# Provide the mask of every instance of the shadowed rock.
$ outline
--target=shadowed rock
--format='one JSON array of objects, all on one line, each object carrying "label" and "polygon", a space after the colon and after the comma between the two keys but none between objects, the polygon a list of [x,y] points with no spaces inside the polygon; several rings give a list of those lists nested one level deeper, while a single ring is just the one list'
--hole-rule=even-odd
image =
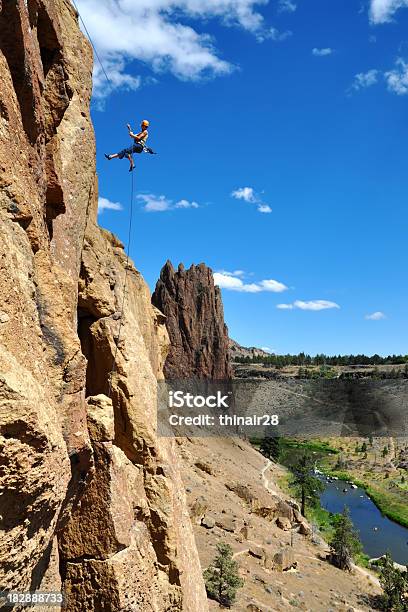
[{"label": "shadowed rock", "polygon": [[229,359],[229,350],[228,331],[224,321],[223,307],[220,290],[214,283],[212,270],[204,264],[192,265],[187,271],[181,263],[176,271],[169,260],[162,269],[151,301],[166,317],[166,324],[171,343],[171,347],[164,368],[165,378],[170,379],[203,378],[222,380],[231,379],[231,371]]}]

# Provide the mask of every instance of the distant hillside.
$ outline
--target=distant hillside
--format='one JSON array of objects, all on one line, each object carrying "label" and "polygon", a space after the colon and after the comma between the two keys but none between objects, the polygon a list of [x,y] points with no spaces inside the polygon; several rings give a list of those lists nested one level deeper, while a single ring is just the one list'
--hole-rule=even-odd
[{"label": "distant hillside", "polygon": [[235,341],[229,338],[229,350],[230,358],[233,362],[237,358],[247,358],[267,357],[271,354],[259,348],[253,347],[244,347],[240,345]]}]

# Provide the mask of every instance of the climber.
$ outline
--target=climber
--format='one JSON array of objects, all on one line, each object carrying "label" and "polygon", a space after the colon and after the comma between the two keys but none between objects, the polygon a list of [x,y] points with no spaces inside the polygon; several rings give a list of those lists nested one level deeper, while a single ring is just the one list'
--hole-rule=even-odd
[{"label": "climber", "polygon": [[130,137],[134,140],[134,144],[130,147],[124,149],[118,153],[109,155],[105,154],[106,159],[110,160],[118,158],[118,159],[122,159],[125,157],[129,160],[130,164],[129,172],[132,172],[135,166],[133,158],[133,153],[137,153],[139,154],[145,151],[151,154],[155,153],[145,145],[148,138],[148,129],[150,124],[148,120],[143,120],[141,124],[141,130],[138,134],[134,134],[129,123],[127,126]]}]

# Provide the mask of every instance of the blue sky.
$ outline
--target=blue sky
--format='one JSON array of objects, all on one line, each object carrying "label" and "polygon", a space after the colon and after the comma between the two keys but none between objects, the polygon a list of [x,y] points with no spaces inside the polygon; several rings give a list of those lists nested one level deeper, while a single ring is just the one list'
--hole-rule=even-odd
[{"label": "blue sky", "polygon": [[108,86],[96,65],[93,116],[96,131],[100,194],[105,204],[118,203],[122,210],[102,209],[98,221],[126,241],[129,207],[130,178],[126,161],[105,161],[103,153],[117,151],[128,144],[126,122],[136,128],[142,117],[151,120],[150,144],[160,155],[136,157],[135,183],[137,190],[131,255],[152,289],[166,259],[187,265],[203,261],[212,267],[222,288],[226,320],[232,337],[243,344],[267,347],[278,352],[375,353],[408,353],[408,329],[406,268],[407,196],[406,146],[408,139],[408,15],[408,0],[373,0],[369,2],[334,0],[255,1],[251,0],[103,0],[78,0],[78,5],[113,84]]}]

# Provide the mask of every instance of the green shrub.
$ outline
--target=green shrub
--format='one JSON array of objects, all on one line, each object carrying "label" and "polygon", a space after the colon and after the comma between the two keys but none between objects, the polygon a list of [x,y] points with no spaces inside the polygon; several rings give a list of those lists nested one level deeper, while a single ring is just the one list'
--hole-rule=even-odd
[{"label": "green shrub", "polygon": [[217,554],[214,560],[204,572],[204,580],[208,596],[223,605],[229,607],[234,603],[237,590],[243,586],[244,582],[238,572],[238,564],[233,558],[233,552],[231,547],[225,543],[219,543],[217,546]]},{"label": "green shrub", "polygon": [[358,534],[355,530],[349,515],[349,511],[347,507],[344,507],[343,513],[336,516],[334,534],[330,542],[332,554],[332,559],[335,565],[341,569],[345,569],[350,570],[355,557],[361,552],[362,546]]},{"label": "green shrub", "polygon": [[384,592],[381,598],[381,601],[383,609],[391,612],[404,612],[408,611],[408,573],[395,568],[391,557],[389,553],[387,553],[383,562],[382,563],[380,578],[380,583]]}]

